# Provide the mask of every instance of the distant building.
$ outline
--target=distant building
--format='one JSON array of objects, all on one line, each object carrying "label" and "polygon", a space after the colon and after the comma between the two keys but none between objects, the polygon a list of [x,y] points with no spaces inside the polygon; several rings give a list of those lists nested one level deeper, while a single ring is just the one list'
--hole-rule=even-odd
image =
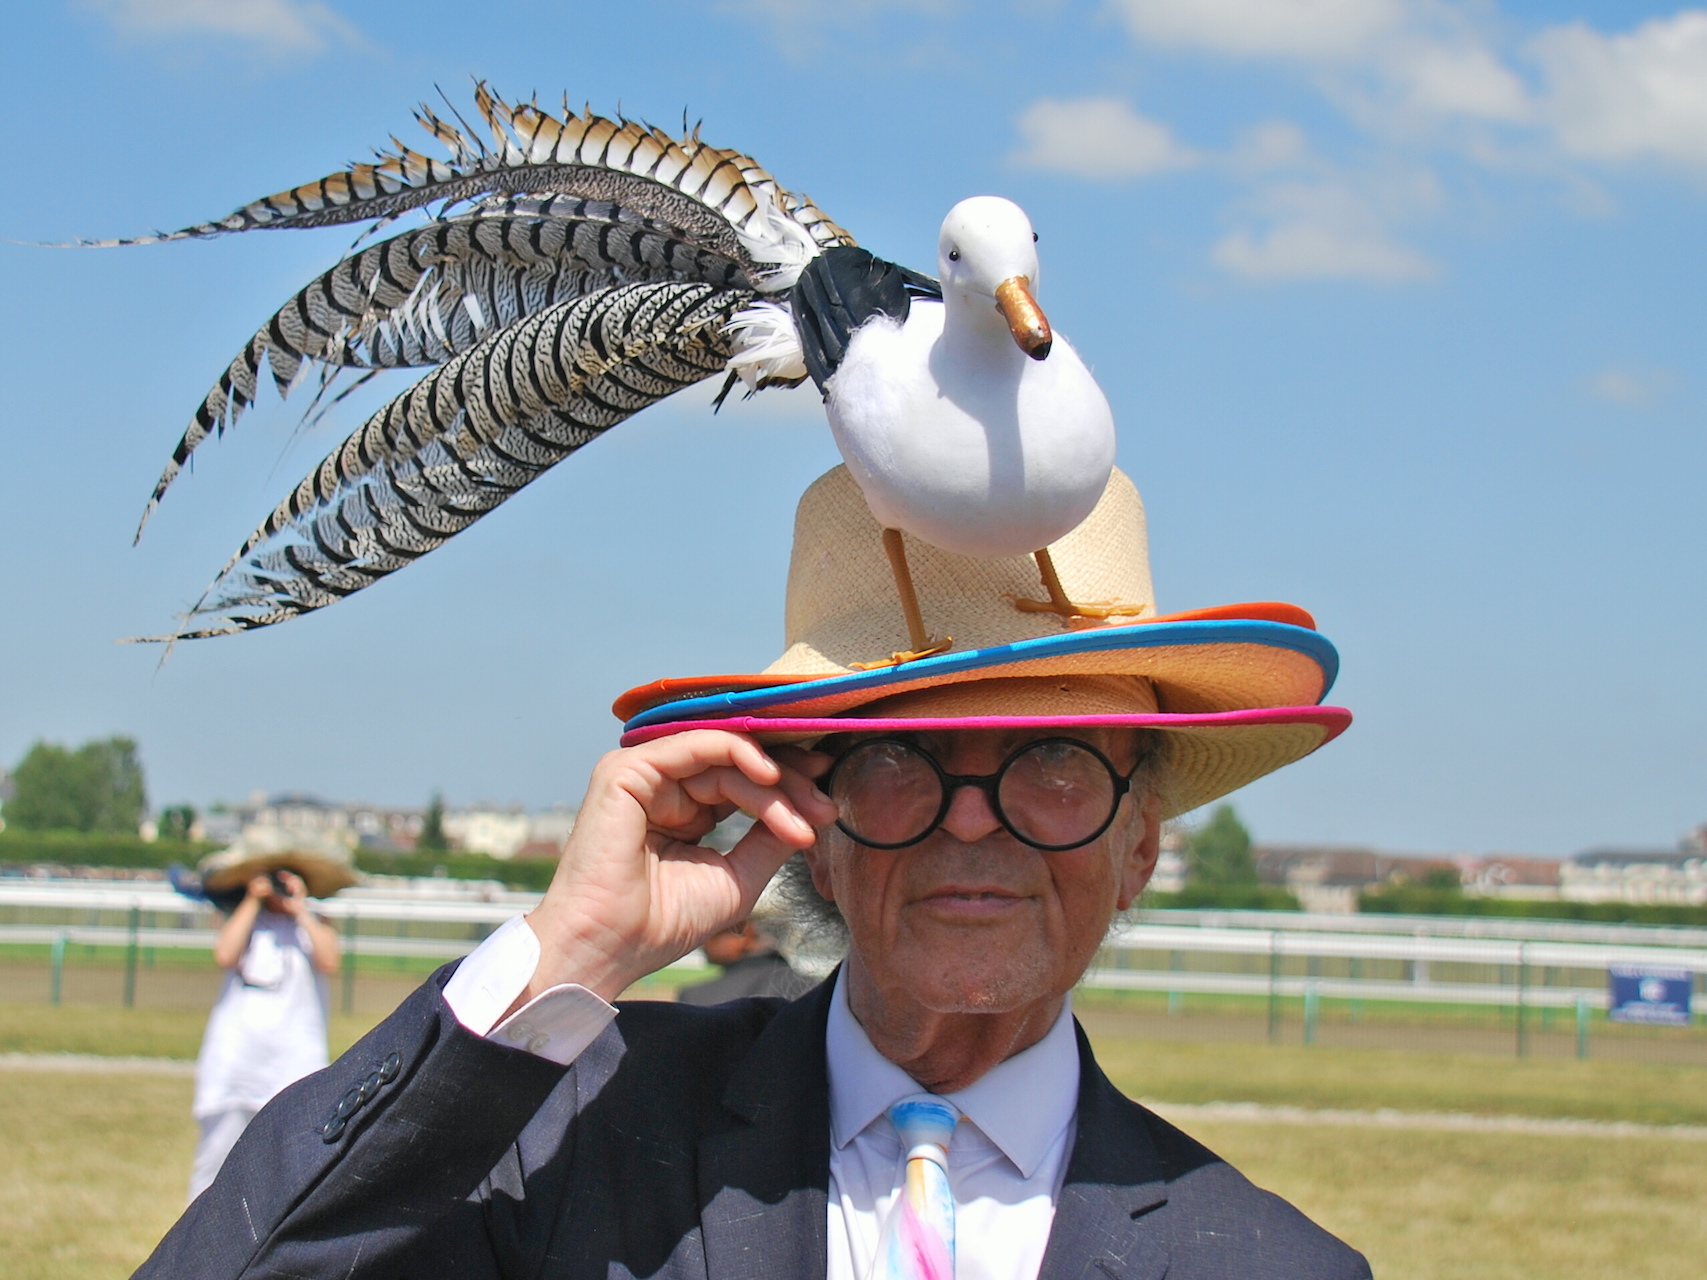
[{"label": "distant building", "polygon": [[498,859],[510,859],[529,841],[530,821],[526,812],[518,806],[506,809],[485,805],[478,805],[466,809],[446,810],[443,820],[443,829],[453,847],[469,852],[483,853]]},{"label": "distant building", "polygon": [[[191,830],[192,837],[227,845],[249,827],[299,829],[334,835],[362,849],[404,852],[414,850],[424,823],[424,809],[416,807],[389,807],[353,802],[332,802],[304,792],[256,793],[240,806],[214,806],[198,817]],[[487,854],[500,859],[523,856],[557,858],[574,824],[576,810],[560,806],[532,815],[518,806],[477,805],[445,812],[443,826],[453,849]]]},{"label": "distant building", "polygon": [[1560,863],[1550,859],[1500,854],[1480,857],[1384,853],[1365,846],[1256,845],[1252,853],[1262,882],[1287,887],[1305,910],[1338,913],[1356,912],[1359,893],[1404,884],[1418,884],[1447,877],[1468,895],[1545,899],[1559,897]]},{"label": "distant building", "polygon": [[1454,859],[1421,855],[1384,854],[1365,846],[1255,845],[1252,852],[1261,882],[1288,888],[1305,910],[1341,914],[1355,913],[1359,893],[1385,885],[1421,882],[1431,872],[1444,870],[1458,876],[1458,864]]},{"label": "distant building", "polygon": [[1556,859],[1497,854],[1478,858],[1468,858],[1460,862],[1461,883],[1466,895],[1531,900],[1556,900],[1561,896],[1562,864]]},{"label": "distant building", "polygon": [[1696,905],[1707,904],[1707,853],[1699,845],[1700,829],[1674,850],[1634,850],[1598,849],[1585,851],[1572,857],[1561,867],[1561,896],[1569,901]]},{"label": "distant building", "polygon": [[421,828],[422,813],[419,809],[383,807],[365,804],[331,802],[305,792],[286,792],[270,795],[254,792],[246,803],[238,806],[215,806],[199,816],[191,829],[191,837],[227,845],[245,830],[252,827],[300,830],[332,835],[355,847],[386,850],[412,850]]},{"label": "distant building", "polygon": [[579,812],[566,806],[556,806],[551,809],[531,815],[527,841],[513,854],[517,860],[557,860],[561,857]]}]

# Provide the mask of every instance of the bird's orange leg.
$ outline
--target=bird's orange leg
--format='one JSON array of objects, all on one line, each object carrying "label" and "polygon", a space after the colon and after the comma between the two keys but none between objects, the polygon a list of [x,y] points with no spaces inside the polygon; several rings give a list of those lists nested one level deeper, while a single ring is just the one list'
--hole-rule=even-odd
[{"label": "bird's orange leg", "polygon": [[908,564],[902,534],[899,529],[885,528],[882,532],[882,540],[895,580],[912,647],[910,651],[893,653],[887,661],[851,664],[854,669],[868,669],[904,663],[945,651],[953,645],[952,636],[939,642],[930,638],[925,630],[922,614]]},{"label": "bird's orange leg", "polygon": [[1061,584],[1049,552],[1045,547],[1033,553],[1049,600],[1041,601],[1008,595],[1017,610],[1030,613],[1049,612],[1059,614],[1069,626],[1079,620],[1104,620],[1117,617],[1137,617],[1150,607],[1114,601],[1074,602],[1068,597]]}]

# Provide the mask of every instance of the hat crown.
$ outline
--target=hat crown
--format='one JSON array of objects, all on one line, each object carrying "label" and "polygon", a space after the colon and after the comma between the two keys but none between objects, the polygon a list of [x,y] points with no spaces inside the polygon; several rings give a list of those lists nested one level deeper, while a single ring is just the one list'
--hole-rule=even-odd
[{"label": "hat crown", "polygon": [[[785,616],[785,652],[765,674],[789,675],[842,673],[857,663],[877,661],[911,647],[891,568],[882,545],[882,529],[846,466],[837,466],[813,483],[797,507]],[[952,636],[956,650],[979,649],[1062,633],[1062,622],[1055,614],[1021,612],[1010,597],[1043,597],[1037,562],[1030,556],[975,558],[949,552],[903,534],[909,565],[926,626],[934,636]],[[1146,616],[1155,614],[1143,505],[1134,484],[1115,468],[1097,505],[1083,523],[1048,548],[1063,586],[1071,599],[1142,605]]]}]

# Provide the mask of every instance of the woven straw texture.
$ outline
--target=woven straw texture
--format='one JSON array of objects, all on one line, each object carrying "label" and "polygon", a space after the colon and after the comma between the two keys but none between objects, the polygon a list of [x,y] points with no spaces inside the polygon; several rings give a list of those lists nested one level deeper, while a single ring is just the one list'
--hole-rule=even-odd
[{"label": "woven straw texture", "polygon": [[1163,819],[1176,817],[1214,801],[1263,776],[1310,754],[1328,738],[1328,732],[1319,724],[1303,723],[1287,725],[1224,726],[1216,728],[1162,728],[1165,756],[1162,776],[1168,780],[1163,807]]},{"label": "woven straw texture", "polygon": [[[838,465],[808,488],[797,510],[785,619],[785,652],[765,674],[839,675],[861,662],[881,661],[910,646],[891,568],[882,545],[882,530],[847,468]],[[976,649],[1061,633],[1064,621],[1055,615],[1022,613],[1005,595],[1045,599],[1036,563],[1028,556],[986,559],[957,556],[904,534],[909,565],[927,629],[936,637],[952,636],[956,650]],[[1049,548],[1064,589],[1076,601],[1117,601],[1155,611],[1142,503],[1132,481],[1116,469],[1098,505],[1081,525]]]}]

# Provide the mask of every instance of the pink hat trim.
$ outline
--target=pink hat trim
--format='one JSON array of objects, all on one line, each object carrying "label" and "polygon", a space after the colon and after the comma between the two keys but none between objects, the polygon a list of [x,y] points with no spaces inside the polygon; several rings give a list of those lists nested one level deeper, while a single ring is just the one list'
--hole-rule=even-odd
[{"label": "pink hat trim", "polygon": [[623,733],[620,744],[626,747],[692,730],[713,729],[742,733],[841,733],[848,732],[1117,727],[1151,727],[1159,729],[1218,728],[1303,724],[1316,724],[1324,730],[1322,745],[1338,736],[1352,723],[1349,709],[1329,706],[1302,706],[1194,714],[1138,713],[1067,716],[996,716],[887,718],[730,716],[725,718],[689,720],[648,725]]}]

